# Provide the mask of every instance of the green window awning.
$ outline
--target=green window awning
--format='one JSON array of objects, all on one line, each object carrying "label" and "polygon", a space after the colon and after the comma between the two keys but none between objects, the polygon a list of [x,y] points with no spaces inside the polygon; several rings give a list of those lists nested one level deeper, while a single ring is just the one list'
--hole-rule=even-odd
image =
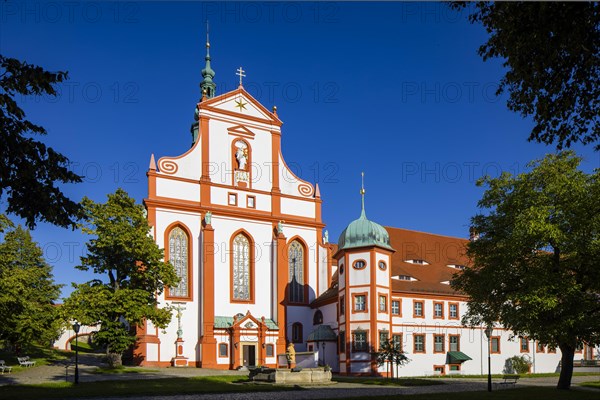
[{"label": "green window awning", "polygon": [[447,353],[447,357],[446,364],[459,364],[465,361],[472,360],[469,356],[462,352],[458,351],[451,351]]}]

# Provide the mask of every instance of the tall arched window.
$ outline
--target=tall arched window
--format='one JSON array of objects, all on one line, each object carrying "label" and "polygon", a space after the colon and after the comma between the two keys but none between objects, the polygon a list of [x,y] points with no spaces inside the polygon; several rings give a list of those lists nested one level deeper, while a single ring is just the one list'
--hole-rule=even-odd
[{"label": "tall arched window", "polygon": [[295,240],[290,243],[288,252],[289,282],[289,298],[290,302],[298,303],[302,303],[305,301],[304,294],[304,249],[302,245],[298,240]]},{"label": "tall arched window", "polygon": [[238,300],[247,301],[251,300],[250,291],[251,280],[250,259],[250,244],[249,240],[245,235],[240,233],[233,239],[233,263],[232,268],[233,296],[233,300]]},{"label": "tall arched window", "polygon": [[184,230],[179,227],[175,227],[169,234],[169,262],[174,266],[176,274],[180,279],[180,281],[176,287],[171,287],[169,290],[169,295],[173,297],[188,297],[189,293],[189,289],[188,284],[189,280],[188,271],[189,271],[188,266],[189,261],[188,258],[188,237]]}]

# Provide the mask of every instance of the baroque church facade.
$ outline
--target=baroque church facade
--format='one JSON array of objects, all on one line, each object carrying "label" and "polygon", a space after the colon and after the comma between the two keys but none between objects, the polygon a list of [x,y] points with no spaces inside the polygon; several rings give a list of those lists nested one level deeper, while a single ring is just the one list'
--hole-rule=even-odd
[{"label": "baroque church facade", "polygon": [[193,366],[207,368],[236,369],[242,366],[281,366],[288,343],[293,343],[300,363],[302,357],[344,374],[387,374],[386,366],[378,366],[371,355],[381,342],[390,339],[402,347],[412,361],[399,372],[404,376],[454,373],[485,374],[488,344],[492,355],[492,372],[500,373],[507,357],[526,354],[533,362],[534,372],[554,372],[560,360],[560,350],[522,338],[511,338],[510,332],[497,327],[488,340],[482,329],[464,328],[459,321],[466,308],[467,297],[450,289],[452,274],[467,266],[463,239],[382,226],[367,219],[363,198],[361,214],[340,234],[337,244],[329,243],[322,218],[320,188],[295,176],[286,164],[281,146],[282,124],[275,108],[268,110],[248,93],[242,85],[243,70],[239,68],[240,84],[236,90],[217,95],[207,42],[206,66],[202,71],[202,97],[195,110],[195,119],[191,129],[193,144],[183,156],[154,158],[152,154],[148,173],[148,196],[144,201],[155,242],[165,250],[165,259],[171,262],[181,280],[177,287],[167,288],[159,300],[177,310],[169,327],[162,331],[149,322],[136,328],[138,337],[133,356],[143,366]]}]

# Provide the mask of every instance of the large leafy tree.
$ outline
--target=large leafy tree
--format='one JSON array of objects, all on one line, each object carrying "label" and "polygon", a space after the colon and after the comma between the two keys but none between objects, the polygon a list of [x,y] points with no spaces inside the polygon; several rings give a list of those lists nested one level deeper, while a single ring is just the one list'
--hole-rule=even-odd
[{"label": "large leafy tree", "polygon": [[[574,143],[596,144],[596,150],[600,149],[598,142],[600,138],[600,4],[596,2],[476,2],[473,7],[474,11],[469,17],[472,23],[481,23],[490,35],[486,43],[480,46],[478,53],[485,60],[497,58],[504,60],[505,74],[501,80],[498,93],[509,92],[508,108],[525,116],[533,116],[534,126],[528,139],[548,144],[555,143],[558,149],[570,146]],[[453,3],[454,7],[463,7],[466,3]]]},{"label": "large leafy tree", "polygon": [[401,343],[396,343],[391,339],[388,340],[380,343],[380,347],[378,351],[373,353],[373,356],[379,367],[387,363],[391,372],[391,377],[394,378],[394,364],[396,367],[396,375],[399,366],[402,366],[412,361],[407,357],[402,349]]},{"label": "large leafy tree", "polygon": [[479,234],[479,239],[469,242],[467,252],[474,265],[455,277],[451,284],[454,288],[470,296],[468,313],[464,316],[463,323],[474,325],[499,323],[515,333],[548,345],[557,345],[562,353],[562,367],[558,385],[558,389],[569,389],[571,381],[575,348],[583,343],[593,346],[600,343],[600,201],[600,172],[586,174],[578,168],[581,160],[570,151],[550,155],[529,164],[530,170],[517,176],[506,173],[497,178],[485,177],[477,183],[488,187],[479,203],[482,212],[472,218],[473,229]]},{"label": "large leafy tree", "polygon": [[156,245],[150,233],[150,228],[146,219],[143,206],[137,204],[120,188],[114,193],[108,196],[108,201],[103,204],[96,203],[86,197],[83,201],[84,216],[82,231],[94,236],[87,244],[87,255],[81,258],[81,265],[76,268],[83,270],[91,270],[103,277],[84,284],[75,285],[75,290],[67,300],[65,309],[67,316],[87,325],[101,324],[96,337],[99,344],[106,346],[109,359],[115,364],[121,364],[121,354],[135,342],[134,325],[149,320],[157,327],[165,328],[171,319],[171,310],[167,307],[160,308],[156,297],[167,287],[177,284],[177,277],[171,264],[163,262],[163,250]]},{"label": "large leafy tree", "polygon": [[17,349],[25,348],[34,343],[48,343],[60,335],[60,324],[57,317],[57,309],[54,302],[59,298],[61,285],[53,283],[52,267],[45,262],[42,251],[32,239],[29,231],[19,226],[15,229],[7,232],[4,237],[4,241],[0,245],[0,340],[7,342],[10,346]]},{"label": "large leafy tree", "polygon": [[49,72],[40,67],[0,55],[0,161],[2,165],[0,169],[0,197],[6,194],[8,206],[6,212],[14,214],[24,219],[28,228],[33,228],[40,219],[58,226],[75,228],[80,206],[65,196],[56,183],[72,183],[81,181],[81,177],[68,169],[69,159],[31,136],[36,135],[43,135],[47,133],[44,128],[29,121],[24,112],[18,105],[15,99],[16,95],[44,95],[55,96],[57,85],[68,77],[66,72]]}]

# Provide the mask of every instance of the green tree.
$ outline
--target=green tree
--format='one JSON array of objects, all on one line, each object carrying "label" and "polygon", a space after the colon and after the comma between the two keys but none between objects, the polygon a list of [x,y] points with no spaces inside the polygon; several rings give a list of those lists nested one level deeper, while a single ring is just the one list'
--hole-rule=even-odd
[{"label": "green tree", "polygon": [[28,228],[34,228],[38,219],[58,226],[75,228],[80,206],[65,196],[56,183],[80,183],[82,178],[68,169],[69,159],[39,141],[33,139],[30,135],[43,135],[47,133],[44,128],[27,120],[25,113],[18,105],[15,99],[16,95],[56,95],[56,85],[67,78],[67,72],[49,72],[40,67],[0,55],[0,161],[2,165],[0,172],[0,196],[6,193],[8,205],[6,212],[14,214],[24,219]]},{"label": "green tree", "polygon": [[108,196],[108,201],[102,205],[86,198],[82,201],[84,212],[82,232],[95,236],[87,244],[87,255],[81,258],[81,270],[92,270],[97,274],[103,275],[103,279],[96,279],[84,284],[75,285],[75,290],[65,303],[65,310],[69,318],[74,318],[83,324],[94,325],[100,322],[100,328],[96,336],[97,343],[106,346],[112,365],[120,365],[122,353],[136,341],[134,326],[148,320],[161,329],[166,327],[171,319],[171,308],[159,308],[157,295],[163,292],[165,286],[174,286],[177,282],[177,277],[171,264],[163,262],[163,250],[156,245],[150,233],[150,228],[146,219],[143,206],[139,205],[122,189],[118,189],[115,193]]},{"label": "green tree", "polygon": [[600,344],[600,218],[600,173],[597,169],[593,174],[587,174],[578,169],[581,160],[571,150],[557,154],[552,154],[528,164],[530,170],[517,176],[506,173],[497,178],[484,177],[477,183],[488,187],[478,205],[484,212],[472,217],[472,224],[479,237],[468,244],[467,252],[473,266],[456,275],[452,282],[452,287],[470,296],[468,311],[462,322],[471,326],[498,322],[518,335],[549,345],[558,345],[562,353],[562,367],[558,385],[558,389],[569,389],[572,377],[574,352],[579,343]]},{"label": "green tree", "polygon": [[391,372],[391,377],[394,378],[394,366],[398,367],[406,364],[411,361],[405,354],[402,349],[400,345],[390,339],[386,341],[381,343],[378,351],[374,352],[373,355],[379,367],[387,363]]},{"label": "green tree", "polygon": [[60,335],[60,323],[57,317],[57,309],[54,302],[59,298],[61,285],[55,284],[53,280],[52,269],[44,260],[42,251],[32,239],[29,231],[19,226],[15,229],[7,232],[4,237],[4,241],[0,245],[0,340],[7,342],[12,347],[18,349],[25,348],[34,343],[48,343]]},{"label": "green tree", "polygon": [[[484,61],[496,58],[503,59],[506,72],[500,83],[498,94],[507,91],[509,95],[507,105],[510,110],[525,116],[533,116],[534,126],[528,139],[548,144],[556,143],[558,150],[578,142],[585,144],[596,143],[596,149],[600,150],[600,43],[600,4],[596,2],[476,2],[469,18],[472,23],[481,23],[490,35],[486,43],[480,46],[478,52]],[[465,7],[465,3],[457,2],[452,5],[457,8]]]}]

